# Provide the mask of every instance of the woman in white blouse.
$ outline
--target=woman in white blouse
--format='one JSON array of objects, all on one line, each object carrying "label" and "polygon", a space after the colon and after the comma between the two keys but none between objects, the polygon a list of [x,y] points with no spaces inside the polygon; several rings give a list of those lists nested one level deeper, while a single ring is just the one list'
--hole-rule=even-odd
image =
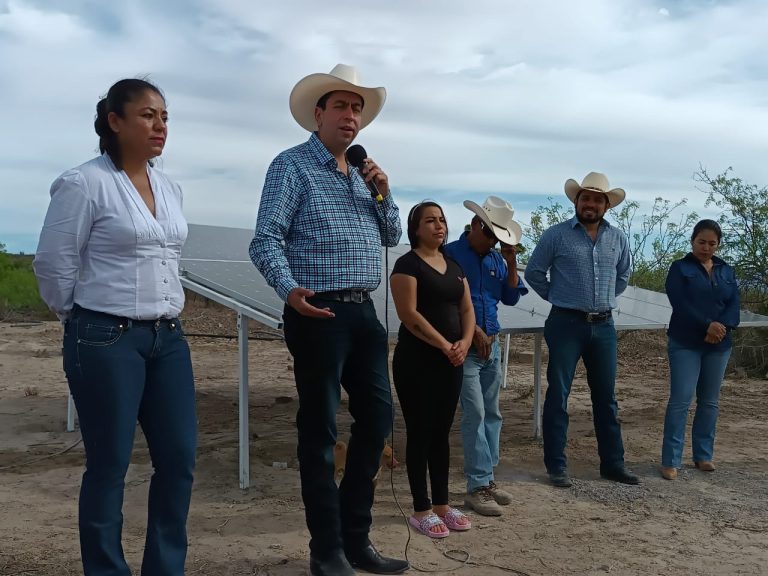
[{"label": "woman in white blouse", "polygon": [[130,461],[136,425],[139,421],[148,444],[154,471],[150,484],[146,541],[141,574],[156,576],[183,575],[187,546],[186,523],[192,487],[196,445],[196,419],[193,375],[189,349],[177,317],[185,300],[179,277],[179,255],[187,234],[180,187],[152,166],[152,159],[162,154],[167,135],[166,101],[157,87],[144,80],[128,79],[117,82],[97,105],[96,130],[102,155],[62,174],[51,186],[51,197],[34,264],[42,298],[64,323],[64,368],[76,406],[86,453],[86,468],[82,481],[79,506],[80,545],[85,576],[131,575],[121,547],[122,509],[125,475]]}]

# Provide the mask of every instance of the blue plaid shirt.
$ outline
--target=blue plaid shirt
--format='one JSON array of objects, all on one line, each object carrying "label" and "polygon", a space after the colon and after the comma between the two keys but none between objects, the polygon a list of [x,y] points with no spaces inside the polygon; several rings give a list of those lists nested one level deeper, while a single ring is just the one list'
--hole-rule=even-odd
[{"label": "blue plaid shirt", "polygon": [[314,132],[306,142],[283,152],[272,161],[267,173],[261,199],[254,238],[250,244],[249,255],[259,271],[282,299],[286,300],[290,291],[298,286],[318,292],[352,289],[375,290],[381,281],[381,245],[396,246],[401,236],[400,212],[389,193],[380,204],[373,199],[358,171],[350,166],[349,176],[341,172],[334,158]]},{"label": "blue plaid shirt", "polygon": [[545,231],[526,265],[524,274],[527,284],[544,299],[556,306],[590,312],[603,312],[616,308],[616,297],[626,289],[630,273],[630,257],[628,241],[624,233],[604,220],[600,223],[596,243],[592,240],[575,216],[570,220],[553,226]]}]

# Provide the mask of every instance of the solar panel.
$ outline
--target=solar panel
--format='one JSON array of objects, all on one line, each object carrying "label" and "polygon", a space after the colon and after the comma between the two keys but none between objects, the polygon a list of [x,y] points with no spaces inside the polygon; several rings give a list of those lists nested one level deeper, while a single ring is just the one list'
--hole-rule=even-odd
[{"label": "solar panel", "polygon": [[[251,262],[247,249],[253,237],[253,230],[190,224],[188,239],[182,253],[182,270],[186,277],[195,282],[247,305],[274,319],[276,327],[282,326],[282,312],[284,304]],[[614,319],[617,329],[663,329],[668,324],[672,309],[665,294],[630,286],[618,299]],[[542,332],[551,305],[531,290],[514,306],[499,305],[499,321],[504,333]],[[741,311],[741,326],[768,326],[768,317]],[[380,320],[384,325],[385,282],[383,281],[372,295]],[[387,278],[397,259],[411,249],[408,245],[399,245],[389,249]],[[390,294],[387,319],[390,333],[396,333],[400,325]]]},{"label": "solar panel", "polygon": [[[239,441],[240,487],[244,489],[250,485],[249,444],[248,361],[248,318],[254,318],[278,328],[282,328],[282,311],[284,304],[250,261],[248,248],[253,236],[253,230],[190,224],[188,240],[182,252],[181,266],[184,285],[238,311],[238,329],[240,364],[239,389]],[[503,333],[536,333],[534,340],[534,377],[533,430],[535,438],[541,435],[541,355],[543,326],[550,309],[550,304],[531,291],[514,306],[499,306],[499,319]],[[614,318],[618,329],[643,329],[664,328],[669,320],[671,309],[666,295],[630,286],[619,299]],[[397,333],[399,323],[391,297],[388,302],[388,315],[384,318],[387,281],[382,283],[372,296],[381,322],[388,323],[389,333]],[[741,311],[741,326],[768,326],[768,317]],[[411,248],[407,245],[399,245],[382,254],[388,258],[387,277],[397,259]],[[70,396],[67,429],[71,429],[73,404]],[[507,356],[505,352],[505,374]]]}]

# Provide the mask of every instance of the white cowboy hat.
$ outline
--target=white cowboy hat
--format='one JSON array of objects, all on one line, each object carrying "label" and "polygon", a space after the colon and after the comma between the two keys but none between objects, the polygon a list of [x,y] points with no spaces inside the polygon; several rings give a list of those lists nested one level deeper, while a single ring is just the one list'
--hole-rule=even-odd
[{"label": "white cowboy hat", "polygon": [[481,207],[471,200],[466,200],[462,203],[466,208],[475,213],[483,222],[487,226],[492,230],[497,239],[506,244],[515,245],[519,243],[523,233],[521,225],[513,220],[514,210],[511,204],[501,198],[494,196],[489,196]]},{"label": "white cowboy hat", "polygon": [[601,192],[607,196],[611,208],[615,207],[625,199],[625,191],[621,188],[616,188],[610,189],[609,181],[604,174],[596,172],[591,172],[584,177],[581,185],[571,178],[567,180],[564,187],[565,193],[570,200],[575,204],[578,193],[584,190],[589,190]]},{"label": "white cowboy hat", "polygon": [[295,85],[290,95],[289,101],[291,113],[299,125],[310,132],[316,131],[315,108],[319,99],[330,91],[347,91],[360,95],[364,101],[361,120],[360,130],[369,124],[380,112],[386,99],[386,91],[384,87],[370,88],[360,86],[357,70],[352,66],[338,63],[329,74],[317,73],[306,76]]}]

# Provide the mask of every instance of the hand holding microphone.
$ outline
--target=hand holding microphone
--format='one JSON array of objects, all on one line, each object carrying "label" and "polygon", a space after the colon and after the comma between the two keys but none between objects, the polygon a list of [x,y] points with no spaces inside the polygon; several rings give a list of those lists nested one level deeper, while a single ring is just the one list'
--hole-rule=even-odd
[{"label": "hand holding microphone", "polygon": [[346,152],[346,158],[348,163],[359,170],[364,179],[372,197],[381,203],[389,192],[388,179],[387,175],[380,169],[372,159],[368,158],[365,149],[360,145],[352,145]]}]

